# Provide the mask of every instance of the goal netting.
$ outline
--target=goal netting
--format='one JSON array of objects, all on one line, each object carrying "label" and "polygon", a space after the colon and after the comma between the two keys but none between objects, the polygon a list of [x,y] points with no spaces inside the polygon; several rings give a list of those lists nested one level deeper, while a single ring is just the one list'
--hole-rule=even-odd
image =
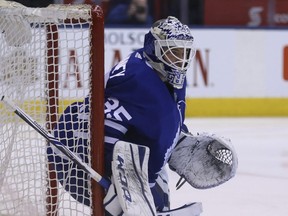
[{"label": "goal netting", "polygon": [[[104,35],[104,25],[102,9],[98,6],[80,5],[51,5],[46,8],[29,8],[17,3],[0,0],[0,96],[5,95],[11,99],[41,125],[52,132],[55,125],[61,114],[69,104],[89,98],[87,105],[90,109],[90,113],[85,120],[88,126],[88,132],[75,131],[75,139],[74,152],[87,155],[86,162],[98,172],[103,174],[103,146],[103,116]],[[101,204],[103,192],[99,185],[88,178],[78,177],[74,186],[70,181],[59,183],[55,169],[55,164],[48,162],[48,157],[55,157],[47,153],[48,143],[26,123],[8,110],[0,102],[0,215],[30,216],[39,215],[100,215],[103,208]],[[67,175],[63,178],[69,178],[69,174],[78,169],[72,162],[64,160],[56,163],[65,163],[68,168]],[[83,148],[77,143],[82,136],[89,139],[84,151],[76,148]],[[66,128],[65,133],[71,133],[71,129]],[[67,192],[68,187],[74,188]]]}]

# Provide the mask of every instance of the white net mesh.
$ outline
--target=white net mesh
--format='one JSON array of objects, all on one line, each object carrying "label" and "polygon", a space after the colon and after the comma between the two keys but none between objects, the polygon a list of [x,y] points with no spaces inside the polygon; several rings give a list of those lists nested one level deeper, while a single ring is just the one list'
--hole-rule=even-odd
[{"label": "white net mesh", "polygon": [[[54,5],[47,8],[27,8],[15,3],[0,1],[0,96],[5,95],[9,97],[20,107],[43,126],[47,125],[47,116],[49,125],[53,125],[57,120],[67,105],[75,101],[81,101],[88,95],[90,87],[90,42],[91,10],[90,6],[72,6]],[[12,114],[0,102],[0,215],[52,215],[56,212],[60,215],[91,215],[91,207],[76,201],[64,190],[62,185],[58,183],[54,186],[49,186],[53,184],[47,175],[50,171],[47,167],[47,142],[30,127],[16,116]],[[49,205],[55,206],[56,208],[47,207],[47,199],[53,200],[53,198],[57,198],[55,203],[50,201]],[[56,32],[51,32],[47,30],[54,24],[57,24]],[[77,169],[72,164],[68,161],[68,166],[72,169]],[[57,187],[57,194],[50,194]],[[51,118],[55,114],[57,119]],[[73,69],[76,63],[77,70]],[[60,74],[55,75],[58,69]],[[55,79],[51,79],[51,73]],[[70,56],[73,50],[74,55]]]}]

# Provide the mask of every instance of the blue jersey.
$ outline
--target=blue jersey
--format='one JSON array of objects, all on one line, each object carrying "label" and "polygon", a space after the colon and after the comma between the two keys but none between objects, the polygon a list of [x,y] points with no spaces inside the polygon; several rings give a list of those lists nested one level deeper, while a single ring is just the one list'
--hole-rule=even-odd
[{"label": "blue jersey", "polygon": [[[183,126],[185,109],[185,95],[186,81],[182,89],[175,89],[162,81],[157,73],[146,60],[143,55],[143,50],[139,49],[113,67],[108,75],[105,90],[105,108],[104,112],[105,118],[105,163],[106,175],[111,176],[111,164],[113,148],[116,141],[121,140],[149,147],[150,151],[148,166],[149,183],[152,188],[157,177],[157,173],[165,166],[170,156],[172,150],[177,142],[180,131]],[[87,152],[88,125],[87,118],[89,111],[89,96],[82,102],[78,102],[71,105],[65,110],[54,130],[54,135],[58,138],[73,151],[75,146],[77,146],[77,153],[82,157],[84,161],[89,162],[86,156]],[[55,162],[59,180],[64,179],[70,182],[66,189],[72,192],[78,193],[74,198],[89,205],[89,201],[85,197],[89,191],[84,191],[85,196],[80,196],[77,188],[70,185],[76,185],[79,189],[79,184],[86,188],[89,182],[83,181],[79,182],[74,176],[87,175],[79,170],[70,170],[72,169],[59,161],[64,159],[50,157],[49,159]],[[70,169],[69,175],[72,176],[67,180],[68,173],[64,171]],[[73,137],[78,137],[75,144]],[[53,152],[48,147],[48,152]]]},{"label": "blue jersey", "polygon": [[110,71],[105,90],[105,140],[107,153],[106,158],[107,164],[110,164],[113,145],[118,139],[149,147],[150,153],[148,168],[149,176],[149,181],[152,185],[157,177],[157,174],[166,163],[171,153],[172,148],[175,146],[184,119],[185,105],[185,86],[179,90],[174,89],[163,82],[157,73],[147,62],[144,58],[142,50],[138,50],[123,60]]}]

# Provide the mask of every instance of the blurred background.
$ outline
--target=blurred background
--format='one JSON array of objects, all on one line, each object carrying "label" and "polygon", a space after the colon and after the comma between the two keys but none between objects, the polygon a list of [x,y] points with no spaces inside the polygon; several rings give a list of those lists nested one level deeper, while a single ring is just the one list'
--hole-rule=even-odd
[{"label": "blurred background", "polygon": [[[51,4],[95,4],[102,5],[106,18],[116,19],[113,15],[118,16],[120,11],[123,12],[126,10],[128,16],[135,16],[135,14],[146,14],[142,17],[142,21],[137,24],[149,24],[159,19],[164,18],[170,15],[178,17],[182,22],[189,25],[206,26],[226,26],[249,27],[274,27],[278,26],[287,27],[288,23],[288,2],[285,0],[220,0],[216,1],[212,0],[159,0],[155,1],[151,0],[44,0],[40,1],[34,0],[17,0],[15,1],[29,7],[45,7]],[[114,22],[112,24],[135,24],[135,20],[123,22],[123,20],[118,20],[118,23]]]}]

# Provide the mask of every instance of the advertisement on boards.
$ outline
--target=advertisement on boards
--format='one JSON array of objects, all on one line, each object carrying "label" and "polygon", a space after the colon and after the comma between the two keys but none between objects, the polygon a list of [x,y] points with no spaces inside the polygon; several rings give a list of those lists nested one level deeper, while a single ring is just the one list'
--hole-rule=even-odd
[{"label": "advertisement on boards", "polygon": [[[278,30],[247,30],[225,29],[191,29],[195,39],[196,55],[187,74],[188,89],[187,90],[188,97],[288,97],[288,82],[287,77],[288,65],[283,63],[288,61],[288,31]],[[116,63],[127,56],[134,50],[143,47],[144,36],[148,30],[144,29],[105,29],[105,72],[109,71]]]}]

